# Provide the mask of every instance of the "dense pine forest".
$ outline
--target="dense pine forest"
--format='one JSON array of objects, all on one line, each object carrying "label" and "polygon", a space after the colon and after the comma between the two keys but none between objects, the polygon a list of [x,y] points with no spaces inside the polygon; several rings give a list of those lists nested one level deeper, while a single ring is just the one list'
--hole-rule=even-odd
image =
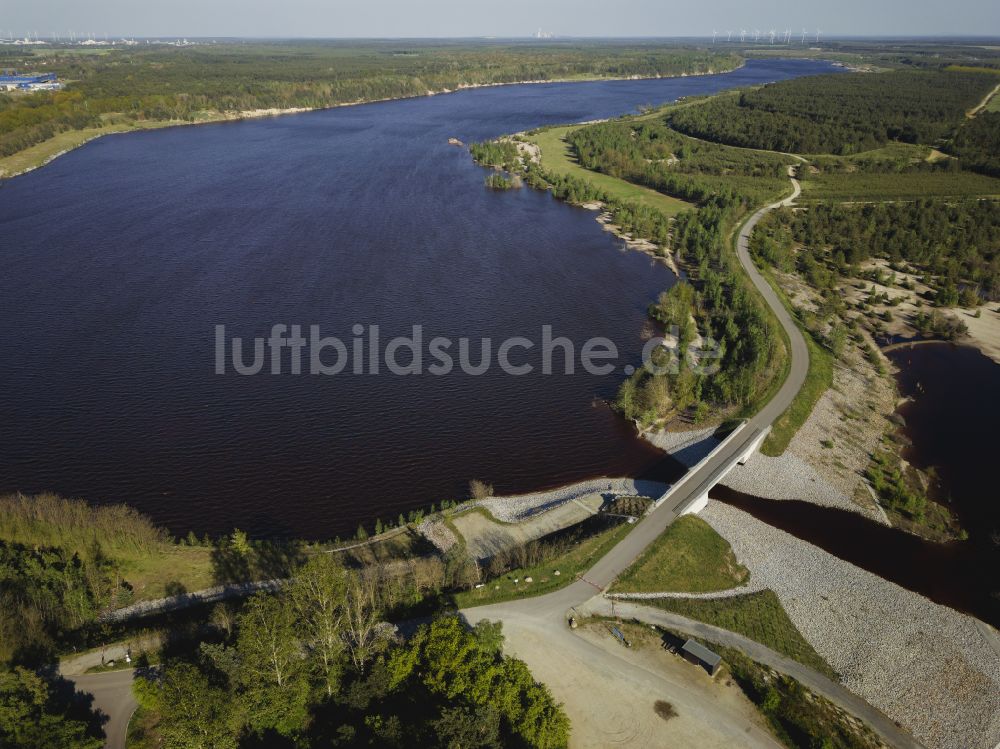
[{"label": "dense pine forest", "polygon": [[933,303],[947,307],[958,304],[962,295],[971,307],[981,300],[1000,301],[1000,204],[992,200],[945,201],[941,200],[920,200],[911,202],[877,203],[859,205],[817,204],[804,211],[778,211],[769,216],[763,230],[773,238],[757,245],[758,251],[767,261],[783,270],[799,269],[816,288],[827,286],[821,268],[831,267],[842,273],[871,258],[884,258],[895,264],[907,263],[927,274],[927,283],[937,290]]},{"label": "dense pine forest", "polygon": [[931,71],[906,70],[872,74],[812,76],[781,82],[729,96],[719,97],[696,106],[679,108],[670,115],[670,125],[683,133],[737,146],[804,154],[850,154],[874,149],[891,141],[932,144],[949,137],[964,120],[967,111],[975,107],[997,83],[997,75],[987,72]]},{"label": "dense pine forest", "polygon": [[611,43],[598,45],[507,43],[461,44],[406,42],[273,44],[256,43],[204,44],[182,48],[161,46],[82,53],[75,49],[9,54],[0,59],[4,67],[56,73],[69,84],[64,91],[0,95],[0,157],[12,154],[66,130],[95,127],[117,120],[155,121],[164,120],[194,121],[207,114],[274,108],[315,108],[353,102],[422,95],[463,86],[541,80],[689,74],[733,69],[742,59],[733,53],[688,49],[667,44]]},{"label": "dense pine forest", "polygon": [[1000,111],[986,111],[980,113],[960,128],[947,149],[961,159],[962,163],[972,169],[994,177],[1000,177]]}]

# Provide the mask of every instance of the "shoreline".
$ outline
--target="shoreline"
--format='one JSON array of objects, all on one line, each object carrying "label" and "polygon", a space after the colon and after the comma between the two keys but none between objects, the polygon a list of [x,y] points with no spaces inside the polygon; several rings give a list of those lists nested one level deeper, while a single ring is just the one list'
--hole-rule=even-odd
[{"label": "shoreline", "polygon": [[743,58],[739,65],[727,70],[644,76],[645,75],[524,80],[505,82],[460,84],[454,89],[428,90],[424,93],[373,99],[365,99],[316,107],[266,108],[222,112],[214,110],[204,119],[193,121],[163,120],[134,121],[123,125],[121,129],[95,133],[81,141],[55,153],[45,155],[38,162],[16,171],[8,173],[2,163],[7,159],[12,159],[32,149],[41,147],[62,135],[83,132],[82,130],[68,130],[39,143],[0,159],[0,180],[13,179],[46,166],[57,158],[101,137],[147,130],[231,122],[331,110],[339,108],[424,98],[457,93],[468,90],[506,86],[615,81],[653,80],[720,75],[734,72],[746,66],[747,59]]}]

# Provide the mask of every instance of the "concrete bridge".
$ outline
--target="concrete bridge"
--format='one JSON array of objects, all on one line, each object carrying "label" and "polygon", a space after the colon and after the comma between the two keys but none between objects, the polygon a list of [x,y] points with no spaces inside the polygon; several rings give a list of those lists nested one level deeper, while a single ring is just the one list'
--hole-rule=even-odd
[{"label": "concrete bridge", "polygon": [[707,506],[709,491],[725,477],[735,466],[744,464],[760,447],[770,430],[770,426],[751,427],[749,422],[743,422],[720,442],[715,448],[656,500],[646,513],[651,514],[664,505],[674,503],[671,508],[674,515],[696,514]]}]

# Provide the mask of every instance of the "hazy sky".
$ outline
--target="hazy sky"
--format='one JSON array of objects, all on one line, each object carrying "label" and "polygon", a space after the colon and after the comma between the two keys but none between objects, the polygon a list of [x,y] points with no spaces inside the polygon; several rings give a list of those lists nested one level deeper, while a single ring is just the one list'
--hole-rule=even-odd
[{"label": "hazy sky", "polygon": [[800,35],[803,27],[836,35],[934,35],[955,34],[1000,35],[1000,1],[996,0],[795,0],[694,2],[670,0],[505,0],[496,3],[479,0],[251,0],[0,0],[0,30],[22,36],[29,31],[44,36],[69,32],[137,36],[398,37],[529,36],[539,29],[567,36],[669,36],[710,35],[712,30],[790,28]]}]

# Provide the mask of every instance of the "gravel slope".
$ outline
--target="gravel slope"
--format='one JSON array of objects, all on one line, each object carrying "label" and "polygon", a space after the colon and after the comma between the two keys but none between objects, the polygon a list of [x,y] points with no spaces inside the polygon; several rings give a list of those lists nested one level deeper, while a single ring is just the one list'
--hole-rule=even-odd
[{"label": "gravel slope", "polygon": [[751,579],[775,591],[793,622],[807,639],[842,677],[846,686],[910,730],[926,746],[944,749],[992,749],[1000,739],[1000,656],[984,633],[982,622],[931,601],[850,564],[727,505],[712,501],[700,515],[730,542],[740,562],[751,570]]}]

